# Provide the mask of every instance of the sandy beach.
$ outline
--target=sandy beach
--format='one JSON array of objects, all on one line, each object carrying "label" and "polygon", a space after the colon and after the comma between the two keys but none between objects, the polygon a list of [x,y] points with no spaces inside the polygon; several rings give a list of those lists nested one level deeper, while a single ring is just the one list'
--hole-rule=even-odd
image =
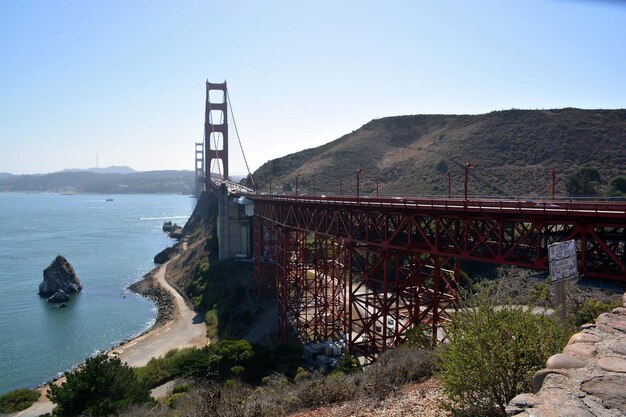
[{"label": "sandy beach", "polygon": [[[167,281],[167,267],[171,261],[169,261],[145,276],[143,280],[138,283],[136,291],[143,293],[147,291],[153,294],[163,291],[168,296],[148,297],[155,301],[159,310],[155,324],[152,329],[133,339],[111,350],[107,354],[112,357],[117,357],[132,367],[139,367],[145,365],[151,358],[162,356],[171,349],[189,347],[201,347],[207,345],[206,327],[201,317],[188,306],[183,296],[176,291]],[[17,413],[9,415],[13,417],[35,417],[52,411],[54,405],[46,398],[47,385],[40,389],[42,397],[29,408]],[[65,381],[63,377],[52,382],[58,385]]]}]

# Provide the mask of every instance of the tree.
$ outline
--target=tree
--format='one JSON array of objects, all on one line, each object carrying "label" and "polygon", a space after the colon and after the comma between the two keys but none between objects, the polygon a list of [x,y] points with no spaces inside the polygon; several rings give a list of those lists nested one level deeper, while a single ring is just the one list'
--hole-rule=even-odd
[{"label": "tree", "polygon": [[50,400],[56,404],[53,412],[53,416],[76,416],[84,414],[90,416],[105,416],[113,413],[120,408],[128,405],[144,403],[152,401],[147,386],[138,381],[131,368],[124,364],[117,358],[110,359],[106,355],[102,354],[88,359],[77,371],[65,373],[66,382],[59,386],[52,384],[47,395]]},{"label": "tree", "polygon": [[621,176],[615,178],[611,181],[611,185],[613,189],[614,192],[618,194],[626,194],[626,177]]},{"label": "tree", "polygon": [[341,357],[336,370],[345,374],[348,374],[360,371],[363,369],[358,359],[348,353],[344,353]]},{"label": "tree", "polygon": [[442,174],[447,172],[449,171],[449,167],[448,164],[445,159],[440,159],[436,165],[436,170],[440,173]]},{"label": "tree", "polygon": [[531,308],[524,310],[520,307],[506,305],[497,308],[491,295],[482,292],[471,305],[457,314],[450,329],[450,343],[442,347],[440,354],[440,376],[446,393],[456,406],[455,410],[472,415],[505,415],[505,407],[511,399],[520,393],[532,391],[532,375],[542,367],[548,357],[561,350],[566,341],[566,334],[554,319],[546,316],[533,314]]},{"label": "tree", "polygon": [[595,167],[581,167],[572,175],[568,179],[566,183],[566,189],[569,194],[575,196],[592,196],[597,194],[597,186],[601,180],[600,172]]}]

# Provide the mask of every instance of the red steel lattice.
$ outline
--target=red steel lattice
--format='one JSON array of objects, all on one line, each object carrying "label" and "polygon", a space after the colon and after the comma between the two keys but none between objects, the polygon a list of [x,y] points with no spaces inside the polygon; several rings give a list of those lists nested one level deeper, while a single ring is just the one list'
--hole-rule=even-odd
[{"label": "red steel lattice", "polygon": [[[487,200],[483,201],[382,198],[348,198],[305,196],[274,196],[250,195],[255,202],[255,249],[257,272],[267,263],[259,253],[272,253],[279,307],[280,333],[285,339],[290,328],[303,341],[345,339],[351,352],[371,360],[383,351],[402,342],[411,328],[417,325],[429,327],[433,340],[445,338],[440,325],[457,300],[460,259],[464,259],[548,270],[547,246],[555,242],[576,239],[579,256],[579,271],[587,276],[626,281],[626,205],[614,203],[526,202]],[[278,237],[271,241],[264,238],[270,229]]]}]

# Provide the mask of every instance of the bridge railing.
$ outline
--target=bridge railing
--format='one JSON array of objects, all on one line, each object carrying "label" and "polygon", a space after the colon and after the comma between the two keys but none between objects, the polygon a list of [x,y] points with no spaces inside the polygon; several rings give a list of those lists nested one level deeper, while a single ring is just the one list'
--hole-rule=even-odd
[{"label": "bridge railing", "polygon": [[508,214],[517,213],[529,215],[536,214],[549,214],[553,216],[583,216],[624,217],[626,213],[626,202],[611,202],[593,201],[587,202],[555,200],[522,200],[483,199],[435,198],[401,197],[344,196],[338,195],[285,195],[251,194],[247,196],[253,200],[257,200],[291,202],[299,204],[330,204],[334,205],[370,207],[377,207],[389,209],[397,208],[410,209],[426,209],[430,211],[452,211],[493,214],[498,213]]}]

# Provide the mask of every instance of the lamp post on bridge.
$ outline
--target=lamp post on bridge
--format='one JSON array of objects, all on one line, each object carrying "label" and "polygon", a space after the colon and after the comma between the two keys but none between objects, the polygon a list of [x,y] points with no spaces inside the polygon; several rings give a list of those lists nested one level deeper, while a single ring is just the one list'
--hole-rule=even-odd
[{"label": "lamp post on bridge", "polygon": [[465,201],[467,201],[468,183],[469,169],[471,169],[475,167],[475,165],[471,163],[466,163],[465,167],[465,171],[464,190],[464,197]]},{"label": "lamp post on bridge", "polygon": [[447,176],[448,188],[448,198],[451,198],[451,179],[450,172],[446,172],[441,175]]},{"label": "lamp post on bridge", "polygon": [[550,170],[549,173],[551,176],[552,180],[552,184],[551,197],[553,201],[555,197],[555,174],[556,174],[555,170]]},{"label": "lamp post on bridge", "polygon": [[363,171],[360,169],[359,168],[356,172],[356,196],[357,200],[359,199],[360,187],[360,175]]}]

